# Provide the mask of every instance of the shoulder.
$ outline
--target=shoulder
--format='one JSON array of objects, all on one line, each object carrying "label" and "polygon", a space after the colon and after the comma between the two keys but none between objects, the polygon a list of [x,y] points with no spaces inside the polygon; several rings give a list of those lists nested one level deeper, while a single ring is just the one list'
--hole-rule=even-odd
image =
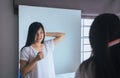
[{"label": "shoulder", "polygon": [[48,47],[51,47],[49,46],[54,47],[54,40],[52,39],[50,40],[46,40],[43,44]]},{"label": "shoulder", "polygon": [[21,50],[21,52],[29,52],[30,50],[30,46],[26,46],[28,47],[23,47]]},{"label": "shoulder", "polygon": [[26,51],[30,50],[30,47],[28,46],[26,47],[24,47],[20,50],[23,51],[25,50]]},{"label": "shoulder", "polygon": [[54,42],[54,40],[52,39],[50,40],[48,40],[44,41],[44,44],[53,44]]},{"label": "shoulder", "polygon": [[88,78],[95,78],[93,77],[94,75],[94,71],[95,71],[94,67],[95,69],[94,60],[92,57],[86,60],[80,65],[79,70],[83,77],[84,75],[86,78],[90,77]]},{"label": "shoulder", "polygon": [[24,47],[21,49],[20,56],[20,60],[23,60],[28,61],[30,57],[31,52],[30,51],[30,47]]},{"label": "shoulder", "polygon": [[94,61],[93,57],[90,57],[90,58],[84,61],[83,62],[80,66],[80,68],[86,70],[93,67],[94,65]]},{"label": "shoulder", "polygon": [[55,47],[53,39],[50,40],[48,40],[44,42],[45,47],[49,50],[52,51],[54,50],[54,45]]}]

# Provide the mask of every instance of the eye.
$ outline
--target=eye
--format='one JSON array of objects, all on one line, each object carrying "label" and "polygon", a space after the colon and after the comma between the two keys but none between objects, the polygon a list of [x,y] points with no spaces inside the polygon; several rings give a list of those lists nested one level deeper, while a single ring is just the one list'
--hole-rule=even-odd
[{"label": "eye", "polygon": [[43,34],[43,32],[40,32],[40,34]]},{"label": "eye", "polygon": [[37,36],[39,36],[38,32],[36,35]]}]

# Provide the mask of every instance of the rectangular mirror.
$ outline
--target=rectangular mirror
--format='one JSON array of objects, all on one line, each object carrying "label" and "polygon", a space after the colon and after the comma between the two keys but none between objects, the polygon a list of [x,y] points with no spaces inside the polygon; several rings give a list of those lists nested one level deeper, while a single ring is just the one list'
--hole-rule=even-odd
[{"label": "rectangular mirror", "polygon": [[[81,34],[81,28],[80,30],[81,22],[81,10],[69,9],[53,8],[45,7],[27,6],[23,5],[19,5],[19,54],[20,56],[20,51],[23,46],[25,45],[27,37],[29,25],[33,22],[41,22],[43,25],[46,33],[47,32],[61,32],[65,33],[65,35],[63,39],[54,47],[53,57],[54,59],[55,77],[56,78],[74,78],[74,75],[76,70],[80,63],[80,44],[81,38],[80,40]],[[45,37],[45,41],[46,40],[52,39],[52,37]],[[20,61],[19,63],[19,70],[20,68]],[[20,77],[21,76],[17,77],[20,78]]]}]

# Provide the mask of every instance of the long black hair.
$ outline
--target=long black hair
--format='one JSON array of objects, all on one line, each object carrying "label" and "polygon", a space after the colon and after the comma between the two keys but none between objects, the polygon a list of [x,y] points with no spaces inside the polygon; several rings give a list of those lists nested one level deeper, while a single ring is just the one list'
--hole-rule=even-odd
[{"label": "long black hair", "polygon": [[40,28],[42,28],[44,35],[43,39],[41,43],[44,43],[45,33],[45,31],[43,25],[39,22],[32,22],[34,23],[30,24],[28,32],[27,39],[26,43],[24,47],[25,47],[29,46],[35,42],[35,36],[37,32]]},{"label": "long black hair", "polygon": [[115,45],[111,47],[108,47],[108,42],[109,42],[118,38],[120,38],[120,21],[118,16],[114,14],[110,13],[103,13],[105,14],[101,14],[95,18],[91,26],[89,34],[89,38],[92,50],[92,55],[89,59],[84,62],[83,63],[82,65],[84,65],[84,63],[88,64],[92,59],[92,61],[95,67],[95,70],[92,71],[96,72],[94,74],[94,78],[119,78],[120,76],[119,77],[120,71],[120,57],[119,59],[120,55],[120,44]]},{"label": "long black hair", "polygon": [[[109,42],[118,38],[120,38],[120,21],[118,17],[119,16],[114,15],[116,14],[104,13],[106,14],[102,14],[95,18],[95,19],[91,26],[89,36],[91,46],[93,50],[92,53],[93,53],[95,68],[96,69],[95,72],[96,70],[95,78],[117,78],[118,75],[116,71],[117,70],[115,66],[116,66],[120,61],[115,63],[114,61],[117,57],[112,56],[117,54],[118,55],[114,50],[111,50],[111,47],[108,47],[108,42]],[[119,46],[119,50],[120,52],[120,48]],[[119,68],[118,66],[117,68]]]}]

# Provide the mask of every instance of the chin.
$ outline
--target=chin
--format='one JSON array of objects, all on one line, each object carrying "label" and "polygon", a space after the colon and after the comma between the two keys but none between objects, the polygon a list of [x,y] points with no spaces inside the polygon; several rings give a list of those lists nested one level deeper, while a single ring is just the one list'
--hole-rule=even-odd
[{"label": "chin", "polygon": [[39,43],[43,42],[40,40],[35,41],[38,43]]}]

